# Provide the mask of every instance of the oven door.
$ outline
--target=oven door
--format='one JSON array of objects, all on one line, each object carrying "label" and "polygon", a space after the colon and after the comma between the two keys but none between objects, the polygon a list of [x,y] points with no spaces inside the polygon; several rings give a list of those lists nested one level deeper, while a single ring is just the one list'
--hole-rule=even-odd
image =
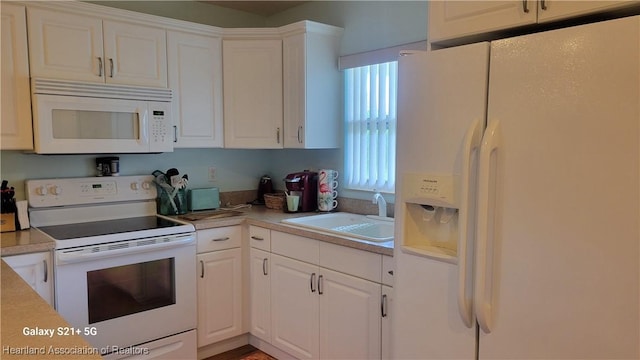
[{"label": "oven door", "polygon": [[196,304],[195,233],[142,239],[68,249],[56,250],[55,266],[56,305],[58,312],[73,326],[80,329],[88,341],[97,348],[131,346],[197,328]]}]

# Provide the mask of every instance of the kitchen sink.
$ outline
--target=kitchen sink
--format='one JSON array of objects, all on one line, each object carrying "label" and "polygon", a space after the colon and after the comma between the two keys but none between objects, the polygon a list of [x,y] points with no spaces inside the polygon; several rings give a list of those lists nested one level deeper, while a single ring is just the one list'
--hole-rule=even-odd
[{"label": "kitchen sink", "polygon": [[345,236],[353,237],[365,240],[377,242],[384,242],[394,240],[394,225],[393,218],[388,218],[369,215],[364,215],[341,212],[335,213],[324,214],[281,220],[282,223],[309,229],[323,231]]}]

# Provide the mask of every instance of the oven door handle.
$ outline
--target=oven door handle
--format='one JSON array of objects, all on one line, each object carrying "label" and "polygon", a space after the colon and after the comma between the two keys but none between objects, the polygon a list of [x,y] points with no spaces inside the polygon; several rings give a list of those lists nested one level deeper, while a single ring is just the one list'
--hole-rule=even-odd
[{"label": "oven door handle", "polygon": [[165,237],[161,237],[153,239],[142,239],[138,240],[112,244],[106,244],[94,246],[89,246],[77,249],[59,250],[55,252],[58,265],[82,262],[111,257],[118,256],[143,253],[173,248],[195,244],[195,236],[191,234],[173,238]]}]

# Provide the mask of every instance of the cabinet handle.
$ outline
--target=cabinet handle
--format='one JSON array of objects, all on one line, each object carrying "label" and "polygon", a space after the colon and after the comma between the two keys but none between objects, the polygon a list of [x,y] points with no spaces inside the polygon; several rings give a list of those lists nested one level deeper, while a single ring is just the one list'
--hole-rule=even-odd
[{"label": "cabinet handle", "polygon": [[201,269],[201,273],[200,277],[203,278],[204,278],[205,269],[204,264],[204,263],[201,259],[200,261]]},{"label": "cabinet handle", "polygon": [[251,236],[251,239],[261,241],[265,240],[264,239],[264,238],[256,236]]},{"label": "cabinet handle", "polygon": [[299,126],[298,128],[297,139],[298,137],[298,142],[301,143],[302,143],[301,136],[302,126]]},{"label": "cabinet handle", "polygon": [[313,273],[311,274],[310,283],[310,288],[312,293],[313,293],[317,290],[314,287],[315,280],[316,274],[317,273]]},{"label": "cabinet handle", "polygon": [[540,6],[542,10],[547,10],[547,8],[546,1],[544,0],[540,0]]},{"label": "cabinet handle", "polygon": [[224,237],[222,238],[217,238],[210,240],[214,242],[221,241],[226,241],[230,239],[229,237]]},{"label": "cabinet handle", "polygon": [[524,13],[529,13],[529,10],[527,0],[523,0],[523,9]]},{"label": "cabinet handle", "polygon": [[110,66],[110,77],[113,78],[114,76],[114,63],[112,58],[109,58]]},{"label": "cabinet handle", "polygon": [[388,274],[392,276],[394,275],[394,271],[393,270],[389,270],[391,271],[388,271]]},{"label": "cabinet handle", "polygon": [[44,282],[46,283],[48,280],[48,266],[46,258],[44,261],[43,259],[44,269]]},{"label": "cabinet handle", "polygon": [[319,275],[318,280],[318,291],[319,295],[322,295],[323,293],[323,275]]},{"label": "cabinet handle", "polygon": [[279,145],[280,141],[280,127],[278,127],[276,132],[277,134],[277,142]]},{"label": "cabinet handle", "polygon": [[176,143],[177,143],[178,139],[177,141],[177,126],[175,125],[173,126],[174,132],[174,138],[173,142]]},{"label": "cabinet handle", "polygon": [[263,260],[263,275],[268,275],[267,268],[268,260],[269,259],[265,258]]},{"label": "cabinet handle", "polygon": [[387,315],[387,294],[383,294],[381,300],[381,315],[382,317],[386,317]]},{"label": "cabinet handle", "polygon": [[102,77],[103,63],[102,58],[100,57],[98,57],[99,67],[99,75],[97,76]]}]

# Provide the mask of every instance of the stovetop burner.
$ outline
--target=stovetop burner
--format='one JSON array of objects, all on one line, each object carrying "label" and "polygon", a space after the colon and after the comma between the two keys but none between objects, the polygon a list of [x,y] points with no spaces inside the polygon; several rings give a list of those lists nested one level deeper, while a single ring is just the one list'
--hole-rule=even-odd
[{"label": "stovetop burner", "polygon": [[56,240],[64,240],[122,233],[167,228],[183,225],[179,223],[156,216],[145,216],[141,217],[137,217],[121,219],[97,221],[71,224],[46,226],[38,228]]}]

